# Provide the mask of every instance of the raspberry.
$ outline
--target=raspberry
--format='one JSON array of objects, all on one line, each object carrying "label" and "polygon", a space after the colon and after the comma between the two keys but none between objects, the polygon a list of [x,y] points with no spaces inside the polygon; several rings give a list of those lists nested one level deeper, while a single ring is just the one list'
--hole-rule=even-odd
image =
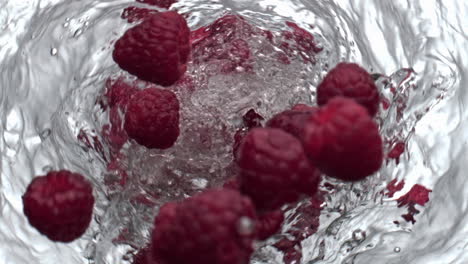
[{"label": "raspberry", "polygon": [[381,167],[383,156],[383,151],[382,140],[376,124],[368,113],[365,108],[355,102],[354,100],[341,97],[337,97],[332,99],[315,114],[311,116],[304,128],[304,139],[303,137],[304,148],[310,159],[320,170],[329,176],[347,181],[355,181],[360,180],[370,175],[375,172]]},{"label": "raspberry", "polygon": [[298,138],[300,138],[303,130],[304,125],[308,119],[313,113],[317,111],[317,109],[313,107],[306,106],[297,106],[291,110],[287,110],[273,116],[266,124],[267,127],[278,128],[283,130],[289,133]]},{"label": "raspberry", "polygon": [[317,101],[320,106],[324,105],[332,98],[339,96],[351,98],[366,108],[371,116],[375,116],[377,112],[380,100],[378,91],[373,79],[369,73],[358,65],[353,63],[339,63],[336,67],[329,72],[319,85],[317,89]]},{"label": "raspberry", "polygon": [[179,264],[183,263],[204,264],[247,264],[253,251],[252,245],[255,234],[253,226],[249,225],[249,221],[255,221],[255,212],[251,201],[234,190],[220,189],[212,189],[177,203],[171,203],[162,207],[155,221],[155,228],[152,235],[152,241],[154,256],[164,264]]},{"label": "raspberry", "polygon": [[39,176],[32,180],[22,198],[23,202],[23,210],[30,224],[38,230],[42,234],[46,236],[53,241],[66,242],[70,242],[78,238],[83,235],[90,223],[92,215],[94,202],[94,198],[92,194],[92,186],[84,177],[79,174],[64,170],[59,171],[53,171],[44,176]]},{"label": "raspberry", "polygon": [[139,144],[149,148],[167,149],[173,145],[179,136],[179,102],[175,94],[171,91],[155,88],[149,88],[138,92],[130,99],[125,117],[125,122],[124,127],[129,137],[133,139]]},{"label": "raspberry", "polygon": [[122,37],[116,42],[113,53],[113,59],[122,69],[134,75],[143,80],[155,83],[164,86],[169,86],[175,83],[186,71],[186,65],[190,51],[189,37],[190,31],[184,18],[176,12],[170,11],[153,14],[138,25],[126,31]]},{"label": "raspberry", "polygon": [[309,162],[305,154],[300,141],[293,136],[279,129],[273,128],[253,128],[243,139],[239,150],[237,162],[240,168],[240,179],[241,191],[249,196],[255,204],[258,210],[262,211],[273,210],[278,208],[285,204],[297,201],[302,194],[312,195],[316,192],[319,181],[319,176],[318,172]]}]

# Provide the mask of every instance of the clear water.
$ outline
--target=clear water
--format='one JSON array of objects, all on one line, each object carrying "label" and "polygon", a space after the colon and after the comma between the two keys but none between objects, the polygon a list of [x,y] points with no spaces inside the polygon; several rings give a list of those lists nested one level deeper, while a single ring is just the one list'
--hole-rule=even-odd
[{"label": "clear water", "polygon": [[[207,25],[227,11],[243,15],[250,24],[276,32],[289,29],[284,22],[291,21],[310,31],[323,51],[317,54],[315,64],[306,64],[298,57],[287,66],[271,58],[276,47],[258,36],[247,40],[256,58],[253,75],[241,71],[231,75],[211,74],[211,65],[189,65],[188,75],[194,79],[195,91],[188,97],[183,91],[187,83],[175,87],[182,103],[182,137],[170,151],[149,151],[134,144],[125,144],[122,150],[124,157],[117,162],[129,173],[127,185],[113,188],[104,183],[118,176],[106,168],[112,152],[104,142],[101,129],[109,120],[109,112],[96,104],[105,92],[104,84],[109,75],[118,76],[120,71],[111,59],[112,43],[131,25],[119,17],[123,8],[131,5],[144,6],[130,1],[69,1],[49,0],[13,1],[3,0],[0,4],[0,54],[1,150],[2,158],[0,188],[0,259],[4,264],[42,263],[131,263],[132,255],[146,242],[157,207],[165,201],[182,197],[209,186],[219,185],[230,176],[231,140],[242,114],[251,107],[267,118],[295,103],[314,103],[313,92],[321,77],[340,60],[358,62],[370,71],[384,75],[376,81],[389,106],[377,117],[389,151],[399,141],[407,146],[398,163],[390,158],[378,173],[364,182],[351,185],[327,180],[335,186],[325,193],[317,232],[301,241],[303,263],[368,263],[455,264],[468,263],[468,208],[467,149],[468,57],[466,46],[468,39],[468,2],[455,0],[437,1],[397,1],[235,0],[213,1],[204,0],[180,1],[171,8],[188,14],[188,22],[192,29]],[[94,183],[97,200],[94,219],[88,231],[81,239],[69,244],[52,243],[31,228],[22,213],[21,195],[32,178],[57,168],[66,168],[83,173]],[[407,222],[401,216],[409,209],[397,206],[397,199],[409,191],[415,183],[432,190],[430,200],[424,207],[417,205],[416,223]],[[251,263],[282,263],[283,253],[272,246],[282,236],[277,236],[259,246]],[[103,145],[102,154],[77,139],[82,130],[91,139],[94,135]],[[389,182],[395,179],[405,181],[405,187],[391,198],[383,194]],[[299,207],[290,210],[282,233],[287,234],[304,215],[295,213]]]}]

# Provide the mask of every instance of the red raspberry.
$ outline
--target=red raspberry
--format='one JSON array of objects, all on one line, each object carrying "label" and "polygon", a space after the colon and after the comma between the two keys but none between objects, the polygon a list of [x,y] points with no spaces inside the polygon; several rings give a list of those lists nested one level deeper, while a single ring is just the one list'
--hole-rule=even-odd
[{"label": "red raspberry", "polygon": [[65,170],[49,172],[46,176],[40,176],[33,179],[22,198],[23,202],[23,210],[30,224],[38,230],[42,234],[46,236],[53,241],[66,242],[70,242],[78,238],[84,234],[90,223],[92,215],[94,202],[94,198],[92,194],[92,186],[84,177],[79,174],[70,172]]},{"label": "red raspberry", "polygon": [[152,235],[152,241],[154,256],[164,264],[180,264],[184,263],[203,264],[247,264],[253,251],[252,245],[255,235],[253,224],[249,226],[249,221],[255,221],[255,210],[250,200],[233,190],[221,189],[212,189],[175,204],[163,206],[155,220],[155,228]]},{"label": "red raspberry", "polygon": [[289,133],[298,138],[300,138],[303,130],[304,125],[310,116],[314,114],[317,110],[317,108],[311,107],[298,106],[292,109],[301,109],[299,110],[287,110],[273,116],[266,124],[267,127],[278,128],[283,130]]},{"label": "red raspberry", "polygon": [[351,98],[355,100],[360,104],[367,108],[368,111],[371,116],[375,116],[378,109],[380,99],[378,91],[373,79],[369,73],[358,65],[353,63],[341,63],[329,72],[319,85],[317,89],[317,101],[320,106],[324,105],[332,98],[339,96]]},{"label": "red raspberry", "polygon": [[317,170],[310,164],[298,139],[282,130],[273,128],[253,128],[243,139],[239,150],[237,162],[240,168],[240,179],[241,191],[251,197],[258,210],[263,211],[276,209],[287,203],[296,202],[302,194],[312,195],[316,192],[320,177]]},{"label": "red raspberry", "polygon": [[383,151],[382,140],[377,126],[368,113],[365,108],[355,102],[354,100],[341,97],[337,97],[332,99],[314,115],[309,119],[304,129],[304,139],[303,137],[304,148],[310,159],[320,170],[329,176],[348,181],[355,181],[360,180],[370,175],[375,172],[381,167],[383,156]]},{"label": "red raspberry", "polygon": [[126,31],[122,37],[116,42],[113,54],[114,61],[123,69],[143,80],[155,83],[164,86],[169,86],[176,82],[186,71],[186,65],[190,51],[190,46],[189,41],[190,31],[184,18],[176,12],[170,11],[153,14],[140,24]]},{"label": "red raspberry", "polygon": [[165,149],[171,147],[175,142],[179,135],[179,102],[175,94],[171,91],[155,88],[149,88],[138,92],[130,99],[125,117],[125,122],[124,127],[129,137],[133,139],[138,143],[148,148],[152,148]]}]

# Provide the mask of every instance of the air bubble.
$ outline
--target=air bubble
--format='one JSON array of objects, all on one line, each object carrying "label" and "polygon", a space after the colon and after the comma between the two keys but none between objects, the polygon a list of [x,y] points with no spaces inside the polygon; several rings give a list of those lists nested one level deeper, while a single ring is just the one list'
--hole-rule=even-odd
[{"label": "air bubble", "polygon": [[401,250],[401,248],[399,247],[395,247],[394,250],[395,253],[399,253]]},{"label": "air bubble", "polygon": [[84,31],[80,28],[81,29],[76,30],[73,36],[74,37],[76,38],[80,36],[83,32]]},{"label": "air bubble", "polygon": [[44,173],[48,173],[53,170],[53,167],[51,165],[47,165],[43,167],[42,170]]},{"label": "air bubble", "polygon": [[254,231],[254,226],[255,228],[253,221],[248,217],[242,217],[239,219],[238,226],[238,231],[240,235],[245,235],[243,236],[251,235]]},{"label": "air bubble", "polygon": [[43,141],[49,137],[51,133],[51,129],[47,128],[48,129],[44,129],[39,135],[39,136],[41,139]]},{"label": "air bubble", "polygon": [[58,51],[56,48],[51,48],[50,53],[53,57],[54,56],[57,55]]}]

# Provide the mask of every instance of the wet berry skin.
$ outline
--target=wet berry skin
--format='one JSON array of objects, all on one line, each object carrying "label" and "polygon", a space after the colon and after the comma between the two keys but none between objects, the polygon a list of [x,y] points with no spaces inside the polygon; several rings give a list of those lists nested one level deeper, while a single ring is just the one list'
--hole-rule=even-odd
[{"label": "wet berry skin", "polygon": [[253,241],[255,237],[254,225],[250,226],[248,222],[254,223],[256,218],[255,209],[250,200],[235,190],[221,189],[211,189],[176,203],[169,203],[163,206],[155,220],[155,228],[152,235],[152,249],[155,257],[160,263],[171,264],[191,263],[196,264],[248,264],[253,250]]},{"label": "wet berry skin", "polygon": [[163,86],[169,86],[173,84],[183,76],[186,70],[186,65],[190,52],[190,31],[184,18],[176,12],[171,11],[153,14],[136,26],[127,30],[124,34],[115,44],[112,56],[115,62],[124,70],[137,77],[142,80],[154,83]]},{"label": "wet berry skin", "polygon": [[311,116],[304,128],[303,144],[306,152],[309,158],[314,165],[326,175],[346,181],[356,181],[361,180],[374,173],[381,167],[383,159],[383,149],[382,140],[377,125],[364,107],[357,103],[351,99],[340,97],[332,99],[315,114]]},{"label": "wet berry skin", "polygon": [[325,105],[329,100],[338,96],[345,97],[355,100],[358,103],[365,107],[371,116],[375,116],[378,110],[380,98],[377,88],[372,77],[365,69],[354,63],[340,63],[328,73],[317,88],[317,102],[319,106]]},{"label": "wet berry skin", "polygon": [[309,117],[316,112],[318,108],[305,106],[306,105],[296,105],[293,109],[284,111],[274,115],[271,119],[267,121],[266,125],[267,127],[278,128],[283,130],[291,134],[297,138],[301,138],[302,136],[304,126]]},{"label": "wet berry skin", "polygon": [[65,170],[59,171],[51,171],[47,175],[34,178],[31,182],[22,198],[23,202],[23,211],[29,222],[33,226],[42,234],[48,237],[50,240],[60,242],[70,242],[82,236],[90,224],[93,210],[94,200],[92,193],[92,186],[82,175]]},{"label": "wet berry skin", "polygon": [[175,94],[171,91],[157,88],[147,88],[134,94],[129,101],[127,111],[125,115],[125,121],[124,128],[130,138],[135,140],[139,144],[151,149],[166,149],[171,147],[176,141],[180,133],[179,126],[179,102]]},{"label": "wet berry skin", "polygon": [[303,195],[312,195],[316,192],[320,177],[318,172],[314,166],[310,163],[305,154],[300,141],[292,135],[280,129],[272,128],[253,128],[243,139],[239,150],[237,163],[240,168],[239,178],[241,191],[252,199],[258,210],[263,211],[269,211],[277,209],[286,204],[297,201]]}]

